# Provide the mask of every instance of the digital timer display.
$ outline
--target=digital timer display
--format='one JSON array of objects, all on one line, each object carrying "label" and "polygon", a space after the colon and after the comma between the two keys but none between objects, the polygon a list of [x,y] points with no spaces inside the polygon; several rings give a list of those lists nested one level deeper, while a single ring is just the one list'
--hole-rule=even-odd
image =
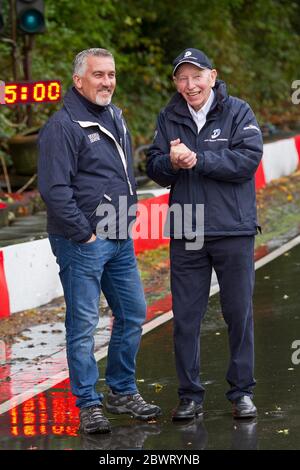
[{"label": "digital timer display", "polygon": [[4,101],[0,101],[0,103],[8,105],[20,104],[39,103],[45,103],[56,102],[61,100],[61,85],[60,81],[54,80],[47,81],[23,82],[15,82],[5,83]]}]

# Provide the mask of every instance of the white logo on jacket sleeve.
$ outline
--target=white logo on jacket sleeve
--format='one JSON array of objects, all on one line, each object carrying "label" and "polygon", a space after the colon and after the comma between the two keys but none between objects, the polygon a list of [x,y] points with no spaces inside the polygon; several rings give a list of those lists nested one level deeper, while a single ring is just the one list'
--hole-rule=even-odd
[{"label": "white logo on jacket sleeve", "polygon": [[100,140],[100,136],[99,133],[95,132],[97,133],[89,134],[88,136],[91,143],[93,143]]},{"label": "white logo on jacket sleeve", "polygon": [[211,135],[211,139],[215,139],[220,136],[221,132],[221,129],[214,129]]},{"label": "white logo on jacket sleeve", "polygon": [[253,129],[259,131],[257,132],[261,132],[261,131],[257,126],[250,124],[249,125],[243,128],[243,130],[249,130]]}]

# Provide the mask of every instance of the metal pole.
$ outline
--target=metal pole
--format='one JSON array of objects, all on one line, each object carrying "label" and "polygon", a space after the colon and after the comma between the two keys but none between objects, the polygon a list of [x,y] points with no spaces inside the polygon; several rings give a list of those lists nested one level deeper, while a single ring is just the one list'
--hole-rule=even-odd
[{"label": "metal pole", "polygon": [[12,55],[12,68],[14,82],[18,80],[17,61],[17,40],[16,15],[15,4],[15,0],[10,0],[10,12],[11,26],[12,52],[11,57]]},{"label": "metal pole", "polygon": [[[34,44],[34,37],[30,35],[25,35],[24,37],[23,48],[23,61],[24,75],[24,79],[29,82],[32,78],[32,61],[31,54]],[[27,120],[27,124],[30,128],[32,126],[32,122],[33,118],[32,113],[32,106],[27,104],[26,108]]]}]

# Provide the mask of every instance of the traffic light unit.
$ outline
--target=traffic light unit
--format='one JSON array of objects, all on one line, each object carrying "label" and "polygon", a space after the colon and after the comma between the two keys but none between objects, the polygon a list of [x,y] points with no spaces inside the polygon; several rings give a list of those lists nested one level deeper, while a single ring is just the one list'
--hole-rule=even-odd
[{"label": "traffic light unit", "polygon": [[19,30],[27,34],[34,34],[41,33],[45,32],[45,23],[44,4],[44,0],[16,0],[16,17]]}]

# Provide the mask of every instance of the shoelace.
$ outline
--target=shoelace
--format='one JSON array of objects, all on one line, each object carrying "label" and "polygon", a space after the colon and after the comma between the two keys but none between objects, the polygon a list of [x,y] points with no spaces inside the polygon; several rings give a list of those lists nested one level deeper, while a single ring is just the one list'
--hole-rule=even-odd
[{"label": "shoelace", "polygon": [[89,410],[89,415],[96,418],[100,417],[104,417],[103,416],[102,408],[97,405],[92,407]]},{"label": "shoelace", "polygon": [[137,402],[137,404],[143,407],[151,407],[152,405],[147,403],[139,393],[137,393],[132,396],[132,397],[135,402]]}]

